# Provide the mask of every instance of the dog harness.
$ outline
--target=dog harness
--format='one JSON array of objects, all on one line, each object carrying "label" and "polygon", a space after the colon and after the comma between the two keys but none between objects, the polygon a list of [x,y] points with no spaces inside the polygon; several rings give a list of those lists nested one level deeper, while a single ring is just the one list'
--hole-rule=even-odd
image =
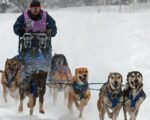
[{"label": "dog harness", "polygon": [[141,90],[134,98],[132,94],[130,94],[131,92],[129,94],[129,98],[131,101],[131,107],[136,108],[136,103],[140,98],[141,97],[145,97],[145,94],[143,90]]},{"label": "dog harness", "polygon": [[46,26],[47,12],[45,11],[43,11],[42,15],[42,19],[37,21],[32,20],[29,16],[28,13],[28,11],[25,11],[24,14],[26,28],[25,29],[26,32],[42,32],[42,33],[46,31]]},{"label": "dog harness", "polygon": [[88,88],[88,83],[86,82],[83,84],[79,84],[75,82],[75,84],[74,82],[72,86],[75,92],[75,93],[80,95],[80,99],[83,99],[86,91]]},{"label": "dog harness", "polygon": [[102,95],[103,92],[101,92],[105,89],[107,89],[107,96],[111,102],[112,104],[112,108],[116,107],[119,102],[120,104],[120,98],[122,95],[122,91],[120,90],[119,92],[111,91],[108,89],[107,84],[108,83],[105,83],[100,90],[99,96],[103,96]]},{"label": "dog harness", "polygon": [[7,75],[5,71],[5,73],[6,81],[7,79],[7,84],[6,84],[9,89],[11,84],[15,79],[18,71],[17,69],[15,73],[15,74],[12,75],[10,79],[8,73]]},{"label": "dog harness", "polygon": [[38,89],[38,87],[35,82],[32,82],[31,88],[32,92],[32,95],[35,97],[37,97]]},{"label": "dog harness", "polygon": [[116,107],[117,105],[120,101],[120,97],[122,96],[122,92],[115,93],[111,92],[110,93],[108,89],[107,91],[107,95],[112,104],[112,108]]}]

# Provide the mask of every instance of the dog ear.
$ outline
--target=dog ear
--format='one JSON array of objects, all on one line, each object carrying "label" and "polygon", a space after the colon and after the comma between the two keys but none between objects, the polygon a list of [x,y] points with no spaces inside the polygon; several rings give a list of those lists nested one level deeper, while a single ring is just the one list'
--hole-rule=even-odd
[{"label": "dog ear", "polygon": [[121,79],[121,83],[123,83],[123,78],[121,74],[120,73]]},{"label": "dog ear", "polygon": [[109,79],[110,77],[113,73],[111,71],[108,76],[107,83],[109,83]]},{"label": "dog ear", "polygon": [[75,78],[77,81],[77,77],[78,71],[77,73],[78,69],[76,67],[75,72],[75,76],[72,78],[76,77]]},{"label": "dog ear", "polygon": [[127,77],[127,82],[129,77],[131,73],[131,72],[128,72]]},{"label": "dog ear", "polygon": [[142,82],[143,80],[143,76],[140,71],[139,73],[141,77]]}]

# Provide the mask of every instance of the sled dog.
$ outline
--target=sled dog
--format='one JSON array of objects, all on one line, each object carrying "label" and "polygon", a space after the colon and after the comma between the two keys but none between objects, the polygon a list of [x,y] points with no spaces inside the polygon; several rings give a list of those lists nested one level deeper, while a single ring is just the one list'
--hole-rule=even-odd
[{"label": "sled dog", "polygon": [[[64,91],[64,98],[66,101],[67,97],[67,92],[68,88],[66,84],[69,80],[70,82],[72,78],[72,75],[69,67],[67,61],[66,57],[62,54],[55,54],[52,59],[51,68],[50,75],[51,81],[49,82],[53,83],[53,82],[55,83],[50,85],[51,88],[52,86],[53,90],[53,100],[55,104],[56,104],[58,93],[59,90]],[[56,83],[58,82],[61,82],[61,84],[55,84]]]},{"label": "sled dog", "polygon": [[88,69],[84,67],[80,67],[82,68],[76,68],[75,72],[75,76],[73,76],[72,80],[72,84],[69,88],[68,93],[68,107],[70,111],[74,110],[72,108],[74,102],[75,104],[75,105],[79,111],[80,112],[79,117],[82,117],[83,110],[86,105],[87,105],[91,95],[90,91],[88,87]]},{"label": "sled dog", "polygon": [[137,114],[138,116],[139,109],[144,100],[145,100],[146,96],[145,92],[143,90],[143,77],[141,73],[137,71],[132,71],[128,73],[127,78],[127,82],[125,87],[123,91],[124,95],[124,103],[123,107],[125,120],[127,120],[127,114],[126,114],[128,111],[130,118],[130,120],[136,120]]},{"label": "sled dog", "polygon": [[30,97],[29,98],[28,104],[27,104],[30,109],[30,115],[34,114],[33,113],[33,109],[36,104],[36,98],[39,97],[39,112],[44,114],[43,104],[44,100],[44,96],[46,89],[46,82],[47,72],[40,70],[39,71],[35,71],[32,73],[26,76],[23,80],[20,85],[19,91],[20,95],[20,99],[19,112],[22,112],[23,110],[23,101],[26,96]]},{"label": "sled dog", "polygon": [[19,96],[19,86],[20,82],[19,75],[19,70],[21,65],[17,59],[15,58],[10,58],[12,59],[7,59],[5,63],[5,67],[4,71],[1,71],[2,73],[1,83],[3,87],[3,96],[6,103],[7,101],[7,93],[8,93],[13,97],[17,99]]},{"label": "sled dog", "polygon": [[[122,90],[122,81],[123,83],[122,75],[119,73],[114,72],[109,74],[107,82],[101,87],[99,95],[99,98],[97,102],[98,112],[99,110],[99,116],[100,120],[104,120],[105,116],[105,113],[107,113],[108,117],[113,120],[116,120],[120,111],[121,107],[122,107],[122,103],[119,101],[123,101]],[[112,112],[109,111],[111,110]]]}]

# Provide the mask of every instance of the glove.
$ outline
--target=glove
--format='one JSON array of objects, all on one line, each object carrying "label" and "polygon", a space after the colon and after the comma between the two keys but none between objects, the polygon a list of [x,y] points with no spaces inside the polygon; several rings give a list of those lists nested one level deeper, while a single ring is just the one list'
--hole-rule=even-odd
[{"label": "glove", "polygon": [[46,32],[47,36],[50,37],[51,35],[51,31],[52,33],[51,29],[47,29]]},{"label": "glove", "polygon": [[20,28],[19,32],[19,36],[23,36],[25,32],[25,29],[24,28]]}]

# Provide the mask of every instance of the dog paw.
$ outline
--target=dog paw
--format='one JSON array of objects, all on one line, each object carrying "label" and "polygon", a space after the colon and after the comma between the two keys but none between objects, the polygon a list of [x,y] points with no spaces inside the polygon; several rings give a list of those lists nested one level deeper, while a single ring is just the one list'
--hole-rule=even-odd
[{"label": "dog paw", "polygon": [[40,110],[39,112],[43,114],[44,114],[44,110]]},{"label": "dog paw", "polygon": [[113,117],[113,113],[112,112],[108,114],[108,117],[111,118]]},{"label": "dog paw", "polygon": [[23,107],[21,106],[20,105],[18,111],[21,112],[23,112]]},{"label": "dog paw", "polygon": [[4,98],[4,102],[7,103],[7,98]]},{"label": "dog paw", "polygon": [[136,108],[134,107],[130,107],[130,109],[133,113],[134,112]]},{"label": "dog paw", "polygon": [[80,113],[79,118],[82,118],[82,114],[81,115]]},{"label": "dog paw", "polygon": [[34,114],[33,113],[33,110],[30,110],[30,115]]}]

